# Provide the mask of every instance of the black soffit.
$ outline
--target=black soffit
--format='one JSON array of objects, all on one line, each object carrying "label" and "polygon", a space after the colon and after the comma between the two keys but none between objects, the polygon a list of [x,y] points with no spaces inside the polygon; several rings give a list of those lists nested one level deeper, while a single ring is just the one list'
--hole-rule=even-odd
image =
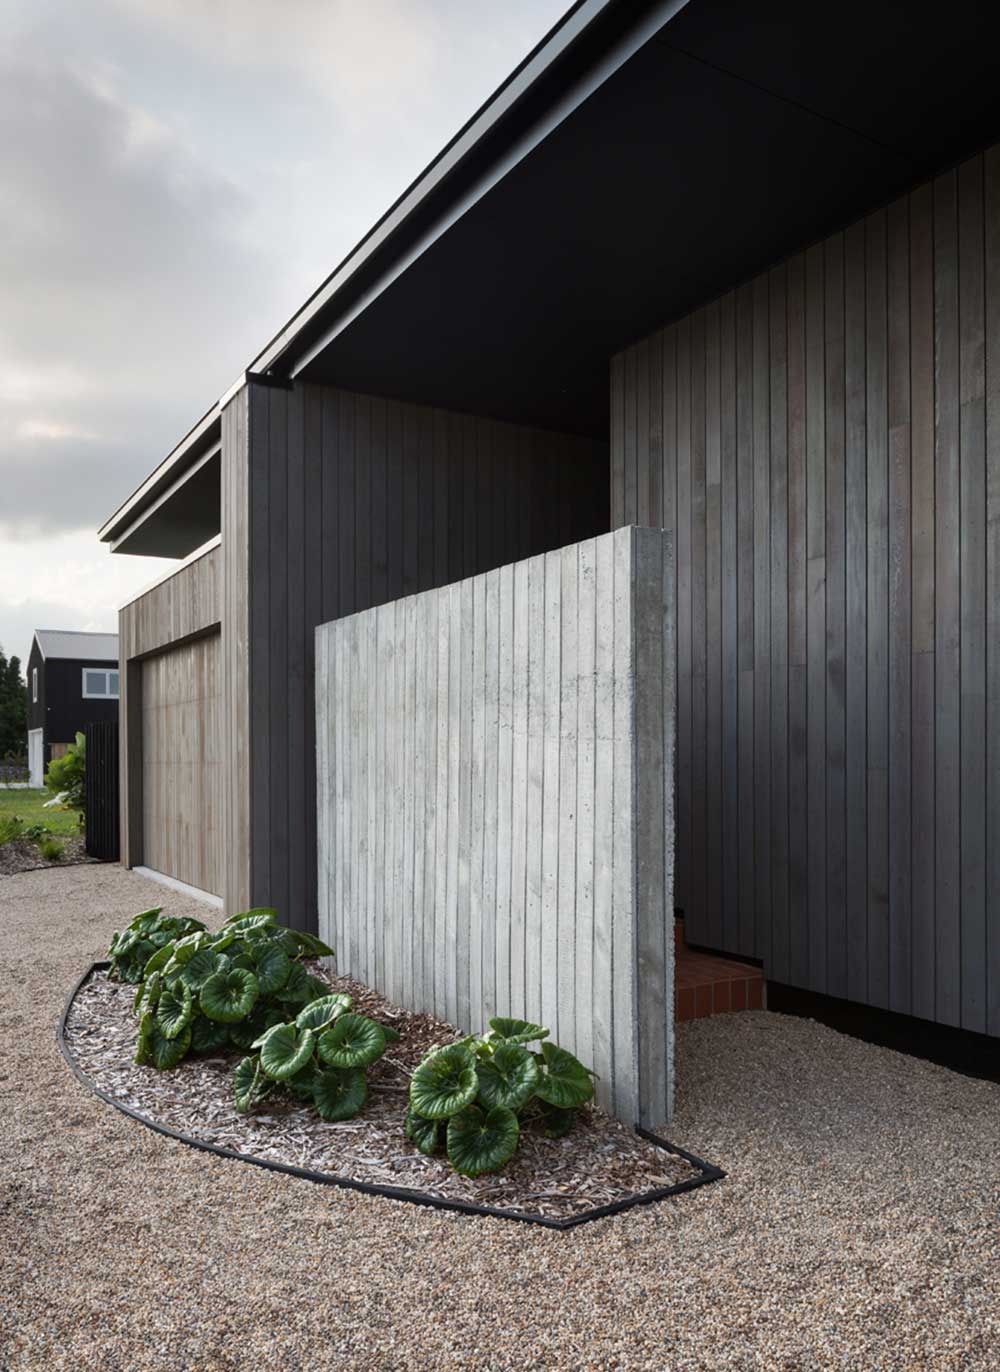
[{"label": "black soffit", "polygon": [[604,436],[608,425],[608,359],[617,350],[859,216],[1000,134],[994,7],[963,2],[951,5],[934,20],[921,6],[848,3],[829,10],[805,3],[740,4],[694,0],[388,286],[302,371],[301,377],[487,415]]}]

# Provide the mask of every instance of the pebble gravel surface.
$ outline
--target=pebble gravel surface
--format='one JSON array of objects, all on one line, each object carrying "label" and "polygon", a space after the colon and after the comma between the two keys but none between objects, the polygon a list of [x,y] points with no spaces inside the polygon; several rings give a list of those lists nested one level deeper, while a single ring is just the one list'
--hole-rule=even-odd
[{"label": "pebble gravel surface", "polygon": [[55,1026],[69,988],[87,964],[104,955],[110,932],[153,903],[210,919],[203,908],[119,868],[102,866],[33,872],[4,880],[0,891],[0,1372],[221,1372],[506,1369],[774,1369],[778,1372],[902,1369],[996,1372],[1000,1365],[1000,1088],[846,1038],[813,1023],[761,1012],[724,1015],[679,1026],[679,1109],[668,1136],[728,1170],[727,1180],[667,1202],[560,1234],[490,1219],[473,1219],[326,1188],[201,1154],[138,1126],[87,1093],[70,1074],[55,1043]]}]

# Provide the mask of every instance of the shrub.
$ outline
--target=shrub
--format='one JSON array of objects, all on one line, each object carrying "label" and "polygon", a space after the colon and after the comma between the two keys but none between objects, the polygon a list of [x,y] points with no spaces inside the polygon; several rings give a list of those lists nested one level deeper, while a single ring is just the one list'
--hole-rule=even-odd
[{"label": "shrub", "polygon": [[64,844],[52,837],[41,840],[39,843],[39,850],[43,858],[47,861],[60,861],[64,854]]},{"label": "shrub", "polygon": [[74,743],[69,745],[66,753],[61,757],[50,762],[45,777],[45,783],[52,796],[46,805],[78,812],[80,824],[83,828],[86,801],[85,794],[85,775],[86,761],[85,737],[83,733],[77,732]]},{"label": "shrub", "polygon": [[0,848],[23,837],[24,837],[25,827],[23,821],[16,815],[0,815]]},{"label": "shrub", "polygon": [[[443,1126],[449,1162],[458,1173],[472,1177],[502,1169],[516,1152],[522,1126],[540,1127],[550,1137],[562,1137],[572,1128],[578,1109],[593,1098],[592,1073],[571,1054],[548,1041],[549,1029],[520,1020],[493,1018],[487,1035],[470,1037],[427,1054],[411,1077],[410,1106],[406,1119],[406,1134],[425,1155],[433,1155],[440,1146]],[[541,1051],[530,1051],[526,1044],[541,1042]]]},{"label": "shrub", "polygon": [[396,1032],[352,1011],[350,996],[331,993],[328,984],[308,972],[302,961],[333,953],[329,947],[310,934],[280,926],[274,910],[254,910],[230,918],[219,932],[210,934],[198,920],[167,920],[158,909],[139,915],[124,933],[115,936],[110,953],[115,977],[139,985],[133,1006],[140,1023],[136,1063],[167,1069],[176,1065],[190,1052],[243,1051],[232,1078],[237,1110],[247,1112],[279,1087],[312,1104],[326,1121],[347,1120],[361,1111],[367,1097],[366,1068],[380,1056]]}]

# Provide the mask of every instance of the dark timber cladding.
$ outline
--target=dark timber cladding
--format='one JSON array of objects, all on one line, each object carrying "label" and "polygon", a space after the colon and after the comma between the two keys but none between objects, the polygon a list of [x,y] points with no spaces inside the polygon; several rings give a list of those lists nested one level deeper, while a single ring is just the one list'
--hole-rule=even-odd
[{"label": "dark timber cladding", "polygon": [[[594,535],[609,528],[606,443],[309,384],[285,390],[250,381],[247,386],[249,463],[246,554],[249,565],[248,672],[250,746],[241,748],[244,787],[250,803],[250,902],[276,906],[291,924],[316,927],[316,798],[314,693],[314,629],[322,623]],[[223,418],[223,469],[236,481],[240,423]],[[230,549],[225,486],[223,508],[228,593]],[[234,497],[232,519],[236,524],[239,499]],[[237,658],[238,629],[231,636]]]},{"label": "dark timber cladding", "polygon": [[678,700],[676,898],[691,942],[762,959],[768,976],[784,983],[1000,1036],[1000,147],[963,164],[615,357],[612,367],[612,522],[662,525],[676,533]]}]

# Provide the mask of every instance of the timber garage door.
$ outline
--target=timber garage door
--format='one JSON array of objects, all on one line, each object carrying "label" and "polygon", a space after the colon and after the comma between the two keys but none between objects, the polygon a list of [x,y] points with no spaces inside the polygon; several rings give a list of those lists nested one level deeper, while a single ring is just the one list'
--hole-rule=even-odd
[{"label": "timber garage door", "polygon": [[221,804],[221,637],[214,633],[143,661],[141,698],[143,798],[142,865],[211,893],[222,895],[223,843]]}]

